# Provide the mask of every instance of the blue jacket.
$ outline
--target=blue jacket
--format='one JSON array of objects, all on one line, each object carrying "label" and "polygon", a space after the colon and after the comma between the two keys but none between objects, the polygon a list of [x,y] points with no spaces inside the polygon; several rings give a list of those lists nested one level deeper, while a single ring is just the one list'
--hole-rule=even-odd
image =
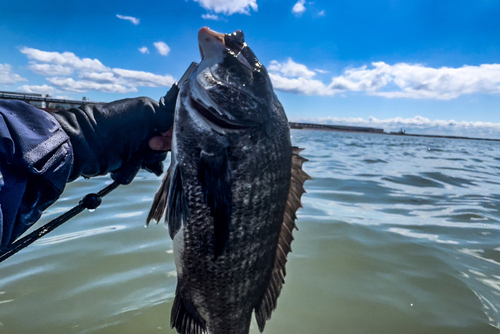
[{"label": "blue jacket", "polygon": [[43,211],[57,200],[64,189],[72,170],[73,160],[73,150],[68,136],[52,115],[23,102],[10,100],[0,100],[0,249],[4,249],[39,219]]},{"label": "blue jacket", "polygon": [[173,123],[173,115],[178,89],[175,84],[163,99],[161,104],[147,97],[119,100],[104,104],[88,104],[51,114],[20,101],[0,100],[0,249],[4,249],[23,233],[40,218],[42,212],[59,198],[67,182],[74,180],[80,176],[89,177],[111,173],[111,177],[120,184],[129,184],[141,167],[158,175],[162,173],[162,162],[166,156],[166,152],[154,151],[147,145],[150,139],[170,129]]}]

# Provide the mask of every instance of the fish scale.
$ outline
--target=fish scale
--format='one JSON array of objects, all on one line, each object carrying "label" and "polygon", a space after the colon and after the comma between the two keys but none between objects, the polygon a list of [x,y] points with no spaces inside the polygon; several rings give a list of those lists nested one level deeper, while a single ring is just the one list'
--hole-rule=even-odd
[{"label": "fish scale", "polygon": [[273,91],[267,72],[244,41],[242,32],[224,35],[202,28],[198,36],[203,60],[180,87],[174,122],[172,154],[172,163],[161,187],[156,195],[148,218],[158,221],[165,212],[170,234],[174,240],[174,252],[178,274],[178,283],[171,315],[171,324],[180,334],[248,334],[252,315],[254,310],[261,333],[274,308],[284,282],[284,267],[292,238],[291,232],[303,190],[302,183],[309,177],[301,169],[303,160],[298,159],[298,150],[291,146],[288,123],[282,107]]}]

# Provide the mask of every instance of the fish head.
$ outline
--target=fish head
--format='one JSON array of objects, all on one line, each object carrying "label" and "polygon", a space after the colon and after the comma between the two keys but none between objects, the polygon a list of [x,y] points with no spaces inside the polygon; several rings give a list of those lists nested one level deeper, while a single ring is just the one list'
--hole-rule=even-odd
[{"label": "fish head", "polygon": [[236,129],[262,125],[267,123],[272,115],[273,103],[276,99],[270,79],[266,69],[259,61],[245,41],[243,32],[239,30],[229,34],[224,34],[216,32],[204,27],[199,30],[198,37],[200,51],[202,60],[190,80],[191,104],[202,116],[218,126],[227,129]]}]

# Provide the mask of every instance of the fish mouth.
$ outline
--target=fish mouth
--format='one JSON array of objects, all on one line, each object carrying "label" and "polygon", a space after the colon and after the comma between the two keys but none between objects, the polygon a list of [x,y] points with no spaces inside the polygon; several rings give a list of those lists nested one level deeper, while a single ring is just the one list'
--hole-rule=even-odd
[{"label": "fish mouth", "polygon": [[247,46],[244,40],[244,35],[242,31],[238,30],[230,34],[223,34],[212,30],[207,27],[204,27],[199,30],[198,37],[200,54],[202,59],[209,58],[218,54],[222,50],[226,49],[234,55],[239,54],[243,48]]},{"label": "fish mouth", "polygon": [[212,107],[208,108],[202,104],[192,97],[190,99],[190,105],[195,109],[198,114],[211,123],[221,128],[225,129],[234,130],[238,130],[247,129],[248,127],[237,123],[231,120],[219,113],[216,109]]},{"label": "fish mouth", "polygon": [[218,46],[226,47],[225,44],[225,35],[221,33],[214,31],[207,27],[203,27],[199,30],[198,35],[199,47],[200,53],[202,60],[208,55],[207,49],[211,49],[218,48]]}]

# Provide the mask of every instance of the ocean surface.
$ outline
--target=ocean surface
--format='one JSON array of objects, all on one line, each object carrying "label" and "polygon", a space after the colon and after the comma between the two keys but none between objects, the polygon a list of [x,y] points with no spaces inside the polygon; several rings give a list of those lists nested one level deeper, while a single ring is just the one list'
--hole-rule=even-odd
[{"label": "ocean surface", "polygon": [[[500,142],[294,130],[292,143],[305,148],[302,155],[310,160],[303,168],[315,179],[307,182],[303,203],[287,268],[286,282],[276,309],[264,332],[270,334],[344,333],[349,334],[422,334],[426,333],[473,334],[499,334],[500,328]],[[96,212],[84,212],[0,265],[0,333],[175,333],[170,329],[169,320],[176,282],[171,240],[163,224],[144,227],[146,216],[161,179],[142,171],[131,185],[120,187],[105,198]],[[45,213],[38,227],[74,206],[85,194],[97,191],[111,182],[108,176],[88,180],[80,179],[68,185],[61,199]],[[251,333],[258,334],[254,320]]]}]

